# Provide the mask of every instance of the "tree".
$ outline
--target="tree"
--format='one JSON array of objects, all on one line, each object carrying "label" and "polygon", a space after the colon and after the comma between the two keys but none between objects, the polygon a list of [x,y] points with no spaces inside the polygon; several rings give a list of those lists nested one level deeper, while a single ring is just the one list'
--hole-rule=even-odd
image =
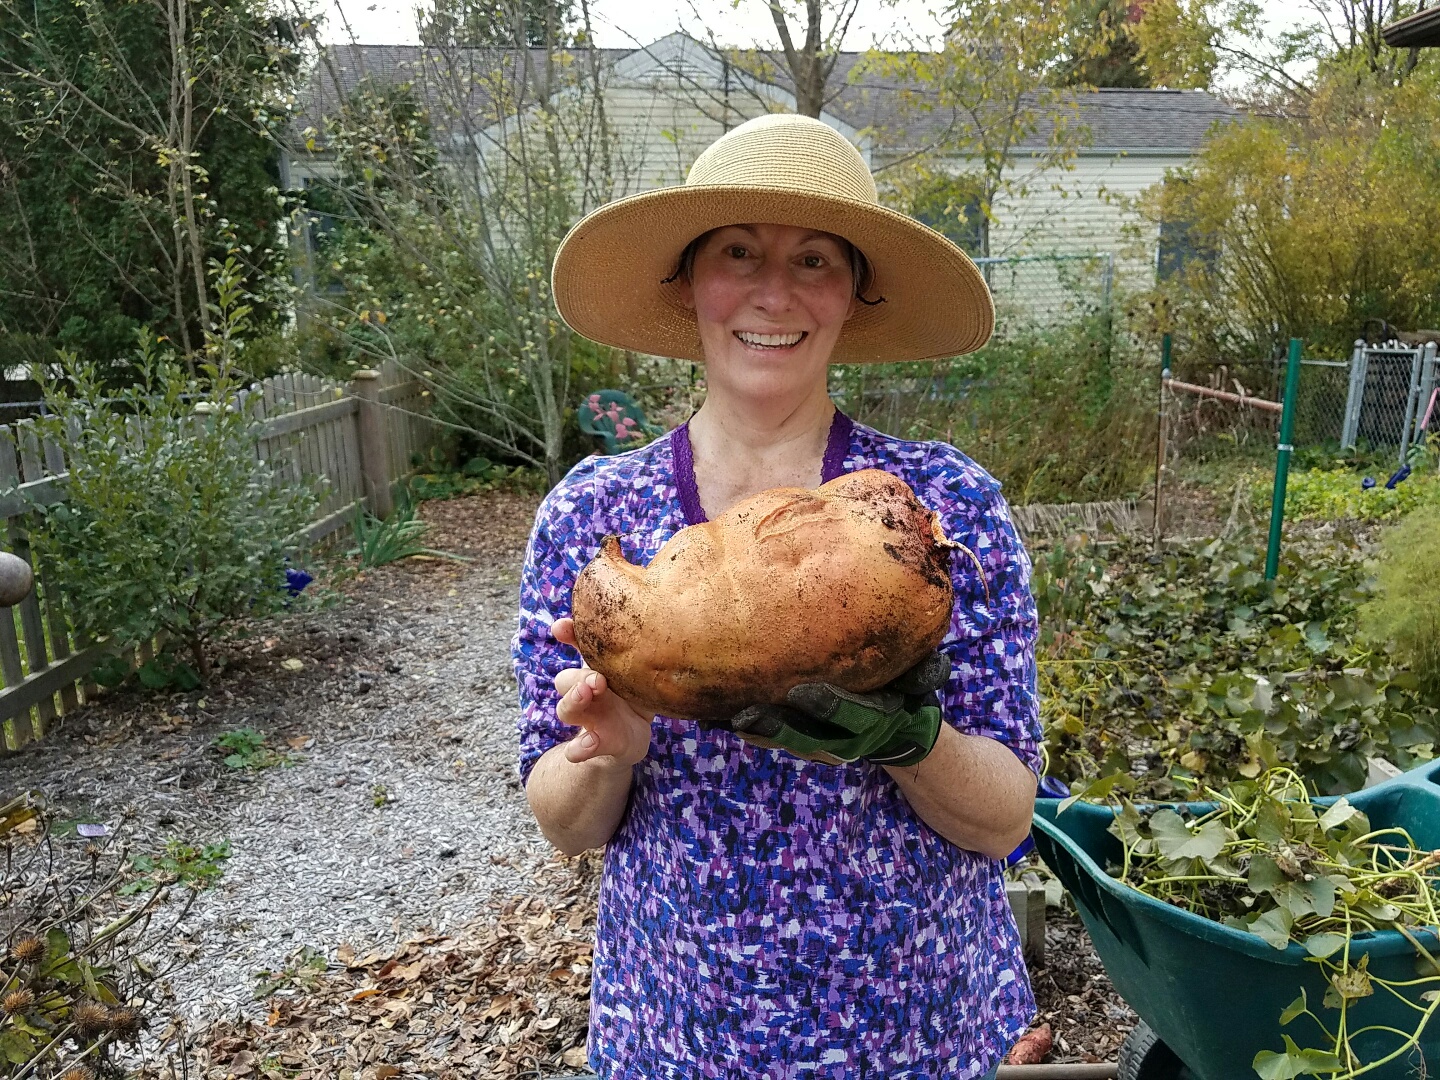
[{"label": "tree", "polygon": [[[858,5],[858,0],[805,0],[803,5],[805,17],[803,36],[798,45],[790,24],[796,5],[783,0],[766,0],[781,46],[781,54],[795,96],[797,114],[818,118],[833,94],[830,83],[841,48]],[[826,15],[830,15],[828,31],[825,27]]]},{"label": "tree", "polygon": [[131,352],[137,327],[151,325],[192,356],[200,347],[211,301],[205,264],[236,242],[253,279],[262,279],[276,264],[278,156],[271,134],[289,118],[284,104],[297,68],[289,27],[264,0],[235,0],[204,6],[180,0],[136,0],[122,5],[99,0],[0,0],[0,347],[22,345],[21,359],[42,360],[57,346],[82,351],[89,359],[111,361]]},{"label": "tree", "polygon": [[1065,55],[1060,73],[1054,80],[1058,85],[1104,88],[1142,88],[1150,85],[1148,74],[1140,61],[1136,29],[1146,5],[1125,0],[1072,0],[1067,5]]},{"label": "tree", "polygon": [[957,0],[946,10],[951,25],[941,50],[870,54],[862,71],[895,81],[899,87],[904,120],[929,115],[942,121],[930,142],[888,167],[888,181],[893,187],[925,189],[936,177],[958,169],[970,177],[965,189],[973,193],[974,209],[964,211],[978,223],[977,254],[992,255],[992,225],[998,200],[1023,196],[1045,173],[1068,167],[1085,134],[1077,122],[1076,91],[1061,85],[1077,58],[1068,50],[1066,6],[1046,0]]},{"label": "tree", "polygon": [[[573,54],[556,36],[535,47],[524,41],[525,15],[536,9],[516,2],[507,8],[515,32],[509,45],[470,48],[442,42],[426,50],[403,84],[364,83],[351,91],[332,54],[322,57],[321,76],[331,81],[340,105],[308,139],[308,151],[331,155],[341,167],[339,176],[321,187],[346,224],[326,252],[327,264],[345,290],[342,297],[318,290],[310,299],[311,315],[326,324],[360,358],[392,357],[426,384],[434,396],[436,416],[504,457],[544,469],[553,484],[565,471],[566,410],[575,373],[594,352],[557,317],[550,294],[551,269],[558,244],[579,215],[623,192],[623,169],[605,112],[602,71],[593,49]],[[546,35],[559,34],[563,3],[545,14]],[[588,7],[581,1],[582,31],[589,41]]]},{"label": "tree", "polygon": [[550,43],[564,43],[574,36],[577,17],[574,0],[556,3],[545,0],[526,0],[519,4],[498,0],[438,0],[430,10],[422,10],[419,22],[419,35],[423,44],[474,47],[507,47],[521,39],[528,47],[545,48]]},{"label": "tree", "polygon": [[1269,31],[1264,22],[1265,9],[1255,0],[1150,0],[1135,30],[1140,58],[1153,83],[1174,88],[1210,87],[1221,74],[1232,73],[1248,81],[1250,93],[1269,96],[1271,107],[1303,108],[1314,86],[1313,75],[1319,66],[1351,65],[1393,82],[1408,78],[1420,61],[1420,50],[1394,50],[1384,44],[1380,31],[1384,25],[1422,8],[1425,0],[1305,0],[1309,19],[1279,33]]},{"label": "tree", "polygon": [[1426,56],[1400,80],[1407,58],[1371,55],[1364,41],[1325,56],[1303,89],[1303,106],[1228,127],[1213,135],[1189,171],[1150,195],[1146,208],[1153,221],[1183,224],[1197,255],[1159,288],[1159,299],[1190,354],[1216,358],[1273,355],[1289,337],[1301,337],[1318,354],[1345,355],[1368,319],[1378,317],[1405,328],[1432,327],[1440,321],[1440,130],[1440,64]]}]

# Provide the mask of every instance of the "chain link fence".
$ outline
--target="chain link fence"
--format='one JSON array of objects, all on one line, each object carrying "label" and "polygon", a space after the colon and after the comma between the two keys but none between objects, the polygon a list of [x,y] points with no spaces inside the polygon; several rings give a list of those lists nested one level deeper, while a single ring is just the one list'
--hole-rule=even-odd
[{"label": "chain link fence", "polygon": [[1014,333],[1027,329],[1063,326],[1109,309],[1114,287],[1115,261],[1112,253],[979,258],[975,260],[991,291],[996,307],[998,334]]}]

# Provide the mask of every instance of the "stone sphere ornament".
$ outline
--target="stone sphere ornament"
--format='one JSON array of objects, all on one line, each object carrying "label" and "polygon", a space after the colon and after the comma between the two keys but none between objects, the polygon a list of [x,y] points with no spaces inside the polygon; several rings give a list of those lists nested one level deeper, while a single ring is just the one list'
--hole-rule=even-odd
[{"label": "stone sphere ornament", "polygon": [[10,552],[0,552],[0,606],[11,607],[23,600],[32,591],[34,584],[34,574],[32,568],[24,559]]}]

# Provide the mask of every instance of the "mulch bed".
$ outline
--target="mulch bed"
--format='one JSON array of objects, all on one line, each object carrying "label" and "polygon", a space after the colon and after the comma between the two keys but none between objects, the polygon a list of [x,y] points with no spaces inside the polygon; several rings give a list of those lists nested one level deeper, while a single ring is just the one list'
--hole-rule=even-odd
[{"label": "mulch bed", "polygon": [[[408,1074],[446,1079],[533,1076],[583,1069],[595,917],[595,892],[601,863],[597,853],[573,859],[556,858],[536,880],[539,893],[495,902],[492,913],[452,936],[419,935],[394,948],[361,955],[342,945],[335,962],[309,985],[279,992],[269,1000],[266,1022],[217,1023],[198,1035],[193,1053],[201,1075],[210,1080],[234,1078],[376,1080]],[[172,1064],[159,1074],[171,1080],[178,1072]]]}]

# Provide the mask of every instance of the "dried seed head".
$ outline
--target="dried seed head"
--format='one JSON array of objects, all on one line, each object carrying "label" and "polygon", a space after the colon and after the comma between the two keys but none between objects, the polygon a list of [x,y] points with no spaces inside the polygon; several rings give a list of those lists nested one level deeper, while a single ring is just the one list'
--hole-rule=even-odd
[{"label": "dried seed head", "polygon": [[35,999],[34,993],[27,989],[18,989],[5,995],[0,1003],[0,1007],[6,1014],[11,1015],[22,1013],[34,1005]]},{"label": "dried seed head", "polygon": [[93,1002],[85,1002],[76,1007],[72,1018],[77,1030],[83,1037],[91,1038],[109,1028],[111,1021],[109,1010],[103,1005]]},{"label": "dried seed head", "polygon": [[34,963],[40,961],[45,956],[47,949],[45,941],[37,936],[28,936],[19,939],[12,944],[10,951],[12,958],[21,963]]},{"label": "dried seed head", "polygon": [[65,1072],[61,1074],[59,1080],[96,1080],[96,1075],[94,1071],[85,1065],[72,1065]]},{"label": "dried seed head", "polygon": [[103,853],[103,848],[98,844],[92,842],[85,845],[83,852],[85,856],[93,861],[99,859]]},{"label": "dried seed head", "polygon": [[138,1010],[129,1006],[110,1009],[108,1014],[109,1030],[118,1038],[125,1041],[132,1041],[137,1037],[139,1032],[144,1025],[144,1018]]}]

